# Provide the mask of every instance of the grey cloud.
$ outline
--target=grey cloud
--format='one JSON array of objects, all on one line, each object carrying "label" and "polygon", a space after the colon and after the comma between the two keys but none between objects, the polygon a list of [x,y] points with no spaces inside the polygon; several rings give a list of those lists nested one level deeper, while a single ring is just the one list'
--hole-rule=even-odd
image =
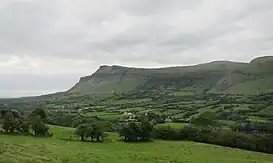
[{"label": "grey cloud", "polygon": [[78,79],[77,75],[69,74],[71,75],[39,75],[21,74],[17,74],[15,75],[0,75],[1,76],[0,85],[0,98],[3,97],[17,97],[35,95],[40,95],[46,93],[50,93],[62,91],[65,91],[71,88],[78,80]]},{"label": "grey cloud", "polygon": [[[11,3],[1,11],[0,22],[5,25],[0,28],[0,33],[1,50],[3,54],[12,53],[20,53],[20,50],[28,52],[35,55],[52,55],[58,57],[82,58],[98,60],[99,63],[102,59],[107,58],[112,55],[121,60],[126,59],[139,47],[146,48],[140,52],[146,52],[146,55],[153,61],[150,55],[154,50],[157,61],[159,56],[166,55],[171,55],[170,52],[180,52],[183,56],[183,51],[200,46],[208,46],[209,41],[213,43],[213,38],[222,37],[227,33],[231,33],[241,29],[232,24],[258,12],[264,12],[272,9],[272,2],[268,0],[256,1],[240,1],[238,10],[225,9],[219,13],[219,19],[200,30],[193,33],[184,33],[183,29],[175,28],[168,24],[168,18],[176,16],[176,12],[183,10],[187,11],[192,10],[198,12],[208,2],[199,0],[193,1],[178,0],[170,1],[123,1],[121,0],[114,3],[105,0],[99,3],[95,3],[86,1],[86,5],[90,5],[90,11],[81,13],[81,6],[73,7],[73,1],[43,1],[39,0],[23,2]],[[105,34],[106,30],[102,30],[104,21],[109,21],[114,24],[118,19],[121,13],[127,14],[129,21],[132,19],[131,26],[122,32],[109,36]],[[167,48],[162,48],[162,42],[166,45],[173,46],[173,49]],[[64,17],[67,18],[63,25],[58,26],[59,21],[62,22]],[[176,31],[176,35],[169,35],[170,31]],[[120,51],[128,53],[121,55]],[[229,3],[237,3],[235,0]],[[220,4],[216,0],[215,4]],[[69,20],[68,16],[71,16],[71,20]],[[156,49],[160,49],[159,54]],[[164,63],[165,59],[160,62]],[[135,58],[140,58],[136,55]],[[123,22],[121,21],[121,28]]]},{"label": "grey cloud", "polygon": [[109,38],[109,40],[99,42],[95,42],[90,44],[92,51],[92,49],[102,51],[108,53],[112,53],[117,52],[118,49],[125,48],[129,48],[133,46],[136,46],[140,44],[144,44],[146,40],[143,38],[138,38],[130,37],[123,35],[125,36],[117,36],[113,38]]},{"label": "grey cloud", "polygon": [[[0,86],[0,90],[7,90],[14,89],[14,90],[23,88],[26,89],[34,89],[32,90],[39,89],[67,89],[77,82],[78,80],[79,79],[72,74],[68,75],[37,75],[21,74],[17,74],[15,75],[1,75]],[[71,82],[71,79],[75,81]]]},{"label": "grey cloud", "polygon": [[123,3],[123,11],[128,14],[131,15],[138,15],[145,16],[155,14],[164,14],[169,12],[172,10],[191,9],[201,4],[202,2],[202,0],[190,0],[192,1],[184,0],[173,0],[169,1],[163,0],[150,0],[148,1],[144,0],[141,0],[137,1],[125,1],[125,3]]},{"label": "grey cloud", "polygon": [[[193,64],[215,60],[231,60],[248,61],[256,56],[265,55],[272,55],[273,48],[273,34],[272,30],[273,26],[273,1],[269,0],[231,0],[227,1],[211,0],[140,0],[136,1],[120,0],[103,0],[99,1],[91,0],[76,1],[72,0],[2,0],[0,4],[0,76],[10,73],[14,74],[26,72],[30,74],[37,74],[41,73],[54,74],[58,71],[65,74],[72,74],[70,78],[65,78],[70,83],[75,82],[74,78],[78,78],[80,74],[92,73],[101,64],[122,64],[136,66],[164,66]],[[30,80],[23,85],[18,84],[16,88],[30,88]],[[61,86],[56,82],[49,88],[61,88]],[[8,78],[2,85],[6,85],[15,79]],[[62,80],[52,75],[53,80]],[[17,60],[12,60],[12,57],[17,57]],[[38,84],[35,89],[41,88]],[[21,75],[18,79],[24,79]],[[11,85],[6,88],[11,89]]]},{"label": "grey cloud", "polygon": [[20,49],[30,48],[37,40],[42,35],[46,35],[48,28],[48,21],[52,20],[54,6],[51,6],[51,3],[42,3],[46,1],[37,1],[25,2],[21,2],[13,3],[9,3],[7,6],[0,10],[0,34],[1,38],[0,39],[0,48],[2,53],[4,52],[8,53],[11,52],[15,52]]}]

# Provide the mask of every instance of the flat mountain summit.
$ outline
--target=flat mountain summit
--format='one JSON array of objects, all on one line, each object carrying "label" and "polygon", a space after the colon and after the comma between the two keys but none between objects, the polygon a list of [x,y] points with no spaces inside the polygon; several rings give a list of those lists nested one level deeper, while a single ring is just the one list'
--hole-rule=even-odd
[{"label": "flat mountain summit", "polygon": [[93,74],[89,76],[83,77],[80,80],[75,86],[68,91],[69,93],[86,94],[90,95],[94,94],[99,95],[103,95],[117,93],[125,93],[135,91],[139,92],[144,91],[163,90],[167,89],[176,92],[182,92],[203,93],[207,92],[212,93],[223,93],[246,94],[256,94],[269,92],[273,91],[273,56],[269,56],[265,57],[261,57],[254,59],[249,63],[222,61],[216,61],[208,63],[191,66],[172,67],[148,69],[142,68],[136,68],[119,66],[115,65],[111,66],[103,65]]}]

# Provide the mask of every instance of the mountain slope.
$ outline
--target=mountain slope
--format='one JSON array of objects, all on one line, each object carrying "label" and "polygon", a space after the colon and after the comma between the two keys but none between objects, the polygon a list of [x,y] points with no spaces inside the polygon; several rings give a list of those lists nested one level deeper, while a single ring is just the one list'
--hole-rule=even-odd
[{"label": "mountain slope", "polygon": [[273,57],[261,57],[253,60],[249,63],[245,63],[222,61],[217,61],[209,63],[192,66],[162,68],[156,69],[131,68],[119,66],[102,66],[91,76],[82,77],[76,85],[68,91],[70,93],[100,95],[104,95],[116,93],[126,93],[132,91],[160,91],[169,90],[170,92],[185,91],[189,91],[195,93],[213,92],[216,93],[229,93],[252,94],[267,92],[273,90],[273,85],[271,81],[273,81]]},{"label": "mountain slope", "polygon": [[241,68],[231,72],[227,78],[229,79],[229,86],[224,92],[228,93],[249,94],[258,94],[262,93],[271,92],[273,91],[273,57],[269,56],[265,56],[267,57],[261,57],[254,59],[249,63],[247,67]]}]

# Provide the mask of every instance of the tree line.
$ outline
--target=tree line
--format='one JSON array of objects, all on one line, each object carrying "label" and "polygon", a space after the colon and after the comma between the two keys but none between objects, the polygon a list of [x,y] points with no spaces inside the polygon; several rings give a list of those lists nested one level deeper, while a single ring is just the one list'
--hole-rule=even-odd
[{"label": "tree line", "polygon": [[213,127],[209,125],[205,126],[188,125],[182,128],[173,128],[169,126],[155,127],[149,122],[133,122],[126,124],[122,125],[118,132],[125,142],[129,142],[150,141],[155,139],[170,140],[174,140],[191,141],[217,145],[248,150],[267,153],[273,154],[273,137],[272,133],[243,132],[236,130],[229,130]]},{"label": "tree line", "polygon": [[49,131],[49,127],[45,124],[46,114],[44,110],[42,109],[36,109],[27,116],[25,115],[21,112],[16,109],[2,109],[0,112],[0,121],[2,125],[3,132],[6,134],[19,134],[23,135],[44,136],[52,136],[52,135]]},{"label": "tree line", "polygon": [[273,153],[273,139],[272,134],[247,133],[241,132],[237,132],[229,130],[214,129],[210,128],[200,127],[189,126],[183,128],[177,129],[166,127],[159,128],[155,131],[154,138],[158,139],[169,140],[183,140],[199,142],[218,145],[248,150],[261,152],[268,153]]}]

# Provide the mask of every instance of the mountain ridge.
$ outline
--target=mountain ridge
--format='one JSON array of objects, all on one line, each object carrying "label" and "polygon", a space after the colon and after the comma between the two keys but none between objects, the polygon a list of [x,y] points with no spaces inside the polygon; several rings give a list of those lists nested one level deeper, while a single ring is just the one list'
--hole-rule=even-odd
[{"label": "mountain ridge", "polygon": [[[257,78],[261,78],[263,82],[269,83],[268,89],[270,92],[273,87],[269,82],[273,76],[271,69],[273,64],[273,56],[267,56],[263,57],[259,57],[252,60],[248,63],[243,62],[221,61],[214,61],[207,63],[199,64],[191,66],[181,66],[158,68],[141,68],[129,67],[114,65],[111,66],[105,65],[100,66],[98,70],[91,75],[80,78],[78,83],[67,92],[73,93],[93,95],[97,94],[102,95],[102,94],[125,93],[132,91],[138,91],[143,90],[147,86],[153,89],[173,87],[174,90],[190,89],[193,93],[200,92],[215,92],[226,93],[254,94],[264,92],[267,88],[262,85],[262,83],[258,83]],[[231,88],[238,84],[242,84],[245,82],[250,85],[254,83],[259,91],[255,90],[251,91],[235,91]]]}]

